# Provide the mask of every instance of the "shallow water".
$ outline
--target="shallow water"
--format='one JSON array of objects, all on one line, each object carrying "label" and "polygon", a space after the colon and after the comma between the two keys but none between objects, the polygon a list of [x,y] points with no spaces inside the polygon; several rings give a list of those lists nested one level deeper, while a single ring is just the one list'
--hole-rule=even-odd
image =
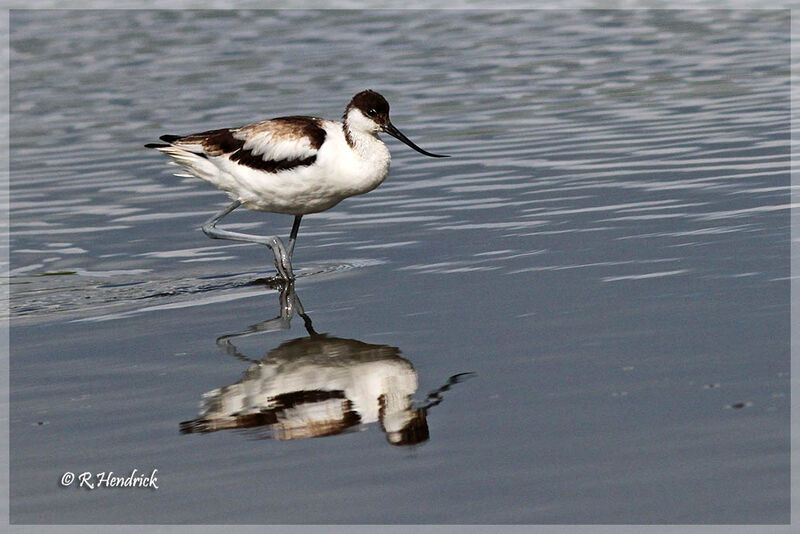
[{"label": "shallow water", "polygon": [[[786,11],[684,11],[222,11],[13,11],[11,18],[11,520],[20,523],[778,523],[789,521],[789,23]],[[204,182],[172,176],[162,157],[141,147],[164,133],[187,133],[291,113],[338,117],[352,94],[370,86],[389,98],[394,123],[423,148],[452,155],[448,160],[427,159],[389,138],[394,160],[389,178],[379,189],[304,220],[295,256],[298,295],[310,324],[293,307],[282,315],[268,252],[255,246],[208,240],[198,228],[227,198]],[[65,471],[130,473],[158,471],[159,490],[59,487]],[[289,233],[290,216],[237,212],[228,219],[230,227],[254,233]],[[211,401],[216,427],[180,424],[208,416]]]}]

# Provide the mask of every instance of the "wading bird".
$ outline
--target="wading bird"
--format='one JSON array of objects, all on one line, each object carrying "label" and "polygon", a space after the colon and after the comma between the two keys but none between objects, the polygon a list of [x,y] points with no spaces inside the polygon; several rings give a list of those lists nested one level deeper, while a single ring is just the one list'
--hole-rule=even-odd
[{"label": "wading bird", "polygon": [[[347,106],[341,122],[306,116],[286,116],[263,121],[241,127],[211,130],[185,136],[164,135],[159,138],[164,142],[144,145],[169,155],[175,164],[185,169],[178,176],[196,177],[208,181],[227,193],[234,202],[205,222],[201,229],[211,238],[249,242],[266,245],[273,251],[278,277],[287,280],[294,279],[291,260],[301,220],[304,215],[324,211],[334,206],[347,197],[367,193],[382,183],[388,174],[391,154],[376,134],[386,132],[424,155],[439,158],[447,156],[430,153],[415,145],[390,122],[389,105],[383,96],[373,90],[365,90],[355,95]],[[294,220],[287,247],[279,237],[252,235],[216,228],[217,223],[240,206],[253,210],[294,215]]]}]

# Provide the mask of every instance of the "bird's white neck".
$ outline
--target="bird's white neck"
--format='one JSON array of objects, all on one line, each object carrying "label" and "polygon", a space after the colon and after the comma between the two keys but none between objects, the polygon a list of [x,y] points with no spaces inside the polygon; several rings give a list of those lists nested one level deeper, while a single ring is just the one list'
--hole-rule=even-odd
[{"label": "bird's white neck", "polygon": [[350,147],[362,157],[369,160],[376,150],[376,145],[383,145],[382,141],[377,137],[377,131],[375,128],[375,123],[366,119],[358,110],[349,110],[347,114],[344,116],[342,125],[346,141]]},{"label": "bird's white neck", "polygon": [[345,125],[344,129],[346,141],[350,147],[364,159],[368,159],[375,154],[376,145],[383,145],[383,142],[378,138],[376,134],[350,129]]}]

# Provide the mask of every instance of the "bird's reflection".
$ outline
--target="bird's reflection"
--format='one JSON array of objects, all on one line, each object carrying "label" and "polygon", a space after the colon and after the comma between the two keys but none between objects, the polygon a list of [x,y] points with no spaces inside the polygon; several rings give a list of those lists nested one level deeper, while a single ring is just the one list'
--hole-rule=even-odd
[{"label": "bird's reflection", "polygon": [[[427,420],[428,410],[442,401],[442,393],[473,373],[461,373],[450,377],[446,384],[428,395],[423,406],[414,406],[413,397],[418,387],[418,376],[410,361],[401,357],[398,347],[365,343],[354,339],[345,339],[317,333],[294,290],[293,282],[279,283],[281,312],[278,317],[253,325],[244,331],[219,337],[216,342],[226,353],[250,363],[242,379],[235,383],[209,391],[204,396],[203,408],[198,418],[180,423],[181,433],[201,433],[227,429],[246,429],[255,436],[283,440],[336,435],[369,423],[379,422],[388,442],[394,445],[414,445],[428,440],[430,435]],[[288,328],[295,313],[302,317],[308,336],[288,341],[271,350],[259,361],[248,359],[234,344],[234,340],[255,334]]]}]

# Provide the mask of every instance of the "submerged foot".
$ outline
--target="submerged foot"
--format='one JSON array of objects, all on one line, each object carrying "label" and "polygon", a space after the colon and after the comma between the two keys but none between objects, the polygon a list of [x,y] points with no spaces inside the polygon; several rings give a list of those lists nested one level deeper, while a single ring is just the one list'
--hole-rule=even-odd
[{"label": "submerged foot", "polygon": [[296,279],[292,270],[291,265],[282,265],[277,262],[276,261],[277,278],[283,281],[288,282],[292,282]]},{"label": "submerged foot", "polygon": [[287,281],[292,281],[296,278],[293,273],[291,262],[291,258],[287,252],[285,247],[281,239],[277,237],[273,237],[272,242],[267,245],[272,251],[274,255],[275,266],[277,271],[278,278]]}]

